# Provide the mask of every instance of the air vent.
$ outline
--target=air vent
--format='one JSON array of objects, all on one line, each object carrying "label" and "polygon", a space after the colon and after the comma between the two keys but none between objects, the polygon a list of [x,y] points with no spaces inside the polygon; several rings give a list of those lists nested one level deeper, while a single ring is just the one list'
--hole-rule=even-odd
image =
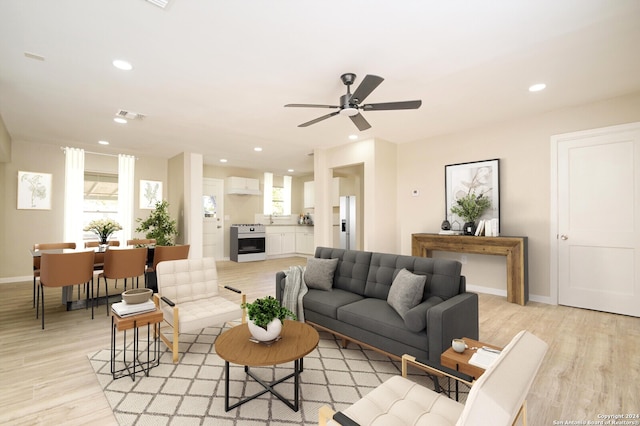
[{"label": "air vent", "polygon": [[164,9],[168,6],[169,2],[169,0],[146,0],[146,1],[163,9]]},{"label": "air vent", "polygon": [[142,114],[130,111],[120,109],[120,110],[117,111],[116,116],[119,117],[125,118],[128,120],[143,120],[146,116]]}]

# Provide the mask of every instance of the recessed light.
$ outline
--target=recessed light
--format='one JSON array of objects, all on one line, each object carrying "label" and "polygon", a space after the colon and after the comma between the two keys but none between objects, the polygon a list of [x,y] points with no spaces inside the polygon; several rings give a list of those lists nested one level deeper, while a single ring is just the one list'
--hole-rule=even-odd
[{"label": "recessed light", "polygon": [[222,163],[227,163],[228,160],[224,158],[223,158],[218,161]]},{"label": "recessed light", "polygon": [[357,140],[358,138],[358,136],[354,134],[352,134],[347,137],[351,140]]},{"label": "recessed light", "polygon": [[114,122],[121,124],[126,124],[127,122],[127,120],[121,117],[116,117],[112,120],[114,120]]},{"label": "recessed light", "polygon": [[132,70],[133,66],[128,62],[124,60],[115,60],[112,62],[115,67],[121,70],[123,70],[127,71]]},{"label": "recessed light", "polygon": [[254,151],[259,152],[263,151],[262,150],[262,148],[260,147],[256,147],[255,146]]},{"label": "recessed light", "polygon": [[109,145],[109,142],[104,140],[101,140],[97,142],[100,144],[103,145]]},{"label": "recessed light", "polygon": [[287,171],[290,173],[294,172],[296,170],[292,169],[288,169]]},{"label": "recessed light", "polygon": [[542,83],[538,83],[529,87],[529,91],[532,92],[536,92],[544,90],[546,88],[546,84]]}]

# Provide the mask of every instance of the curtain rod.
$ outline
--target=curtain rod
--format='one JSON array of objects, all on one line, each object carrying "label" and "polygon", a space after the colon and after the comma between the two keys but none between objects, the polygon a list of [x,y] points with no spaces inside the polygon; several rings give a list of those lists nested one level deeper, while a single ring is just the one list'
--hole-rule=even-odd
[{"label": "curtain rod", "polygon": [[[85,150],[84,152],[87,154],[99,155],[106,156],[115,157],[119,157],[119,155],[117,154],[111,154],[95,152]],[[67,147],[60,147],[60,148],[64,153]],[[134,157],[136,161],[137,159],[138,161],[138,157]]]}]

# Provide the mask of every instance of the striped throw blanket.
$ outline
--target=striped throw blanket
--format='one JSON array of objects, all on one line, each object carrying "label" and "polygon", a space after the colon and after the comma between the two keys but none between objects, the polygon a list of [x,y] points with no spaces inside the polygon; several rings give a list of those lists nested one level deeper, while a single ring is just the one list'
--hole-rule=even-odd
[{"label": "striped throw blanket", "polygon": [[285,281],[285,285],[283,295],[282,305],[296,314],[299,321],[304,323],[303,296],[307,293],[308,289],[304,281],[304,276],[305,266],[292,266],[286,271],[282,271],[286,274]]}]

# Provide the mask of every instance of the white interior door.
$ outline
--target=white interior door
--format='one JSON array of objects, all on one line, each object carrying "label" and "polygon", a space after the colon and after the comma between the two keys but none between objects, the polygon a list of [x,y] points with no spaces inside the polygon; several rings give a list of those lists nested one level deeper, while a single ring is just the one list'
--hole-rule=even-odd
[{"label": "white interior door", "polygon": [[557,141],[557,196],[558,216],[557,243],[558,303],[565,305],[640,317],[640,123],[636,125],[618,126],[570,135],[561,135]]},{"label": "white interior door", "polygon": [[212,257],[218,260],[222,260],[224,255],[223,245],[224,239],[224,181],[220,179],[204,178],[203,183],[203,204],[204,208],[203,239],[203,257]]}]

